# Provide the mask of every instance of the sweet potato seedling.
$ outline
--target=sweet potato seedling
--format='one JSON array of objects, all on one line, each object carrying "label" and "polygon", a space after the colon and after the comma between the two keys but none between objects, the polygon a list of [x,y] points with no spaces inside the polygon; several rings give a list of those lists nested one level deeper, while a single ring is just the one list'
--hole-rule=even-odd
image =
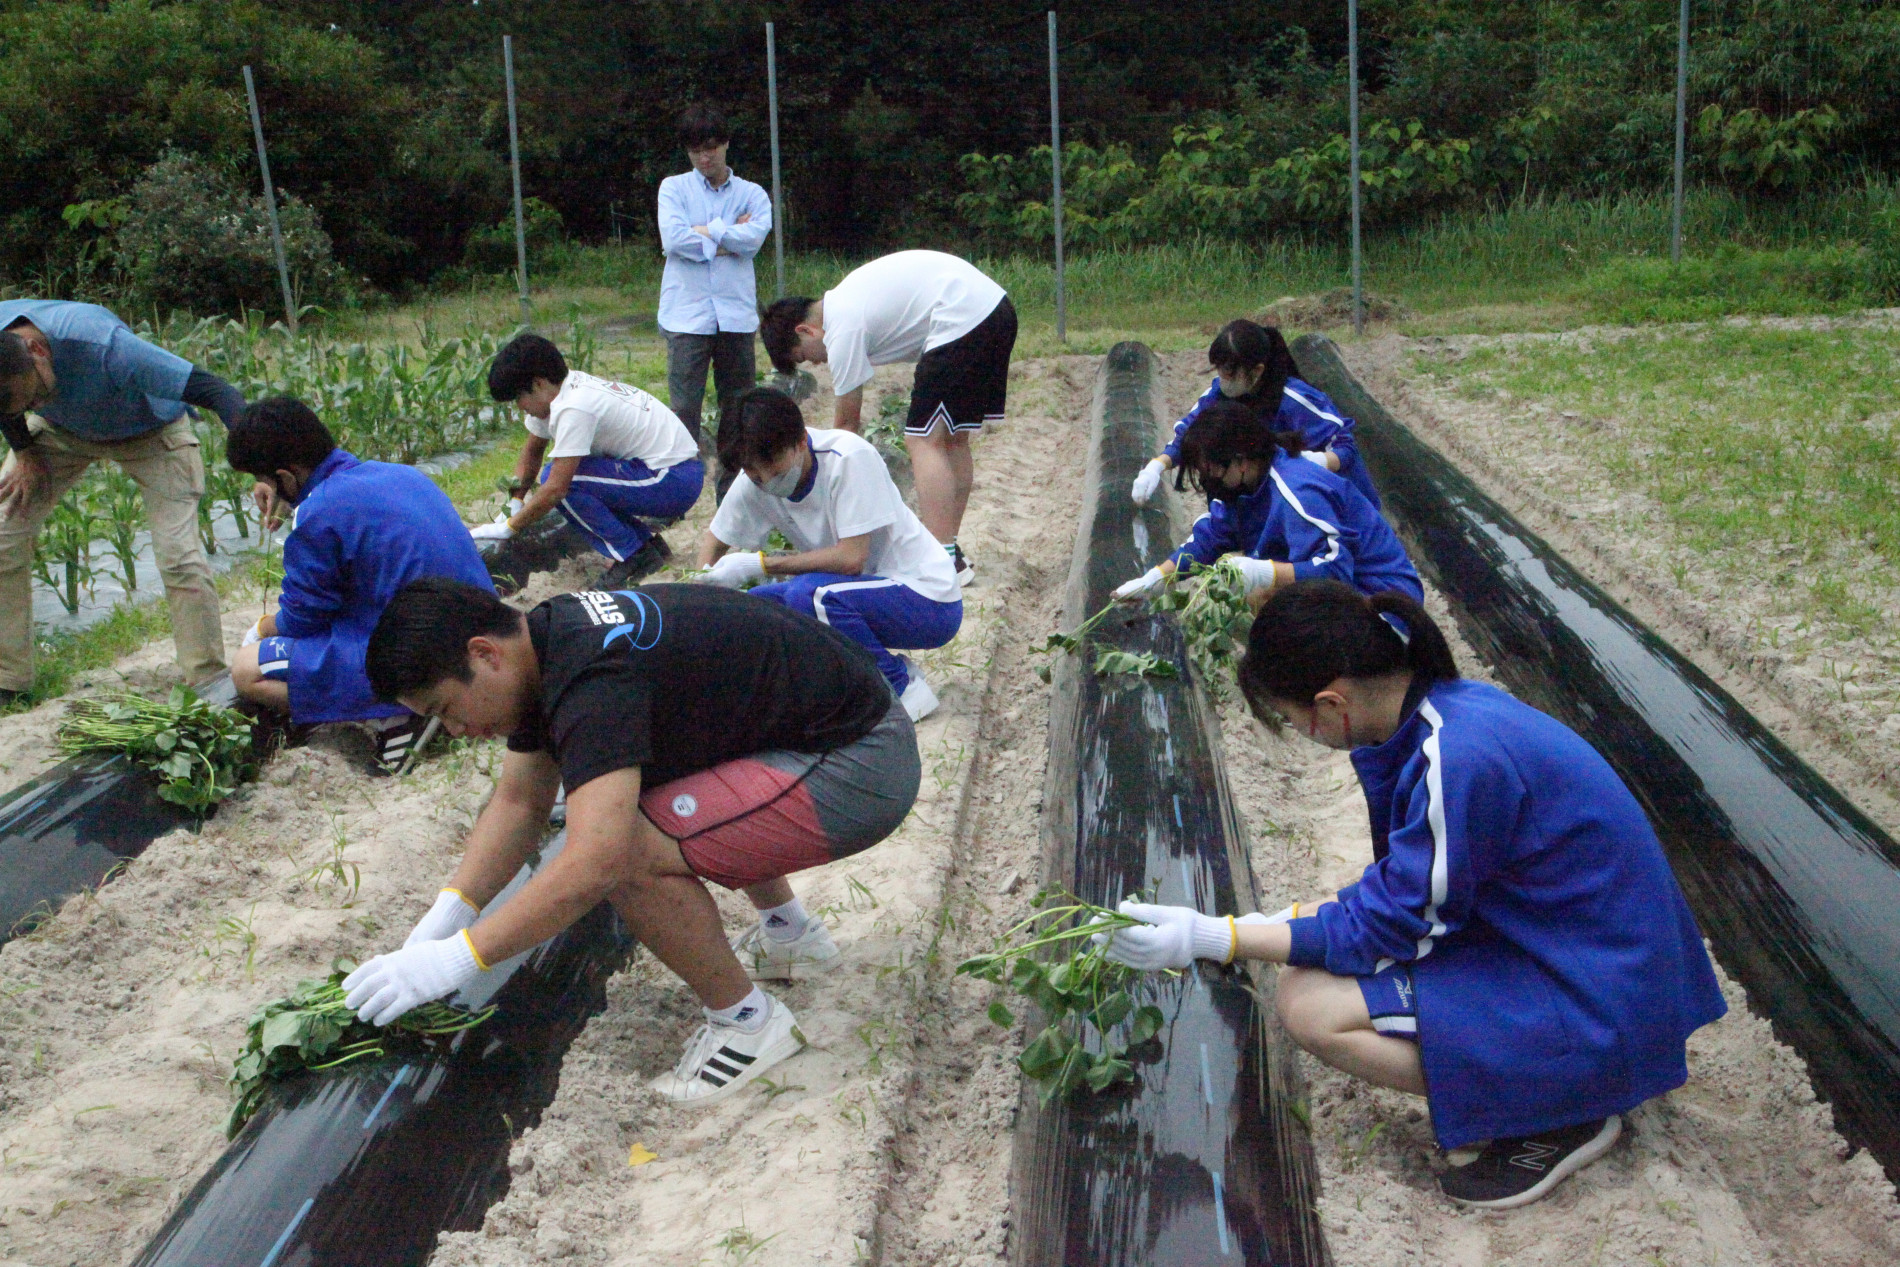
[{"label": "sweet potato seedling", "polygon": [[[1003,985],[1033,1001],[1047,1022],[1017,1060],[1024,1074],[1041,1084],[1043,1102],[1085,1086],[1097,1093],[1135,1076],[1127,1051],[1157,1035],[1165,1020],[1158,1006],[1135,1003],[1135,993],[1141,974],[1109,959],[1093,935],[1139,924],[1138,920],[1057,891],[1042,890],[1031,901],[1035,912],[998,936],[996,951],[965,959],[956,972]],[[1017,1017],[1000,999],[989,1007],[989,1020],[1007,1029]]]}]

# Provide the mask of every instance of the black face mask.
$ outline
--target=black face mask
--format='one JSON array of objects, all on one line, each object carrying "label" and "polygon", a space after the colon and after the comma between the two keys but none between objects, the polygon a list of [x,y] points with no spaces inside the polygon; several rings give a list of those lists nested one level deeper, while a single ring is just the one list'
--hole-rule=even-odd
[{"label": "black face mask", "polygon": [[1250,481],[1230,483],[1224,478],[1202,482],[1211,498],[1222,500],[1235,500],[1250,497],[1258,491],[1266,477],[1264,473]]}]

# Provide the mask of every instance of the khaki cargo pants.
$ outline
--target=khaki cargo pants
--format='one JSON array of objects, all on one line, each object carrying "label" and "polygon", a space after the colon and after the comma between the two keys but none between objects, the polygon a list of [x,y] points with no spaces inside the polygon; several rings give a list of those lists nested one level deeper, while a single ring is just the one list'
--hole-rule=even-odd
[{"label": "khaki cargo pants", "polygon": [[[118,442],[88,442],[32,417],[30,427],[40,437],[35,449],[48,467],[48,478],[24,516],[14,515],[0,522],[0,689],[24,690],[32,686],[34,640],[31,585],[33,554],[38,533],[58,501],[96,460],[113,460],[139,485],[152,534],[154,556],[169,602],[177,661],[186,681],[196,684],[225,668],[219,601],[197,526],[198,506],[206,487],[200,446],[187,417],[145,435]],[[17,460],[9,453],[6,466]]]}]

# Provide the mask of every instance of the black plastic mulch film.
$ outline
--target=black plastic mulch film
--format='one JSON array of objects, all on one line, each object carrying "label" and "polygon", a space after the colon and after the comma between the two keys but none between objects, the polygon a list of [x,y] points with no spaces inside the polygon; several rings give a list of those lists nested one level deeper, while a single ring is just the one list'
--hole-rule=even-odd
[{"label": "black plastic mulch film", "polygon": [[1330,340],[1307,335],[1292,346],[1303,376],[1358,420],[1357,441],[1392,519],[1421,571],[1445,593],[1471,646],[1514,693],[1577,730],[1605,756],[1646,807],[1705,936],[1721,964],[1746,987],[1752,1005],[1805,1060],[1818,1092],[1832,1104],[1841,1131],[1900,1180],[1900,901],[1900,848],[1702,672],[1576,571],[1440,456],[1398,423],[1351,377]]},{"label": "black plastic mulch film", "polygon": [[[1314,1207],[1317,1186],[1309,1139],[1287,1105],[1299,1096],[1297,1064],[1271,1013],[1272,976],[1207,965],[1170,978],[1156,974],[1145,989],[1168,1018],[1159,1040],[1134,1050],[1138,1079],[1099,1095],[1084,1091],[1041,1107],[1036,1086],[1025,1085],[1012,1180],[1013,1259],[1021,1267],[1045,1264],[1280,1264],[1317,1267],[1328,1260]],[[1231,806],[1217,742],[1200,693],[1187,679],[1183,641],[1173,620],[1131,613],[1100,626],[1095,642],[1137,652],[1155,651],[1181,668],[1181,680],[1096,678],[1079,656],[1057,667],[1044,824],[1044,879],[1102,905],[1144,889],[1161,903],[1193,905],[1209,914],[1238,914],[1258,909],[1244,839]],[[1107,602],[1112,588],[1162,559],[1173,543],[1167,512],[1159,501],[1145,509],[1132,506],[1126,489],[1156,446],[1153,355],[1141,344],[1123,343],[1109,352],[1096,386],[1096,425],[1065,622],[1071,627]]]},{"label": "black plastic mulch film", "polygon": [[624,960],[632,945],[616,916],[604,904],[524,958],[493,997],[499,1012],[483,1025],[459,1035],[450,1054],[438,1059],[392,1059],[288,1080],[191,1191],[132,1267],[422,1267],[442,1231],[478,1230],[488,1207],[506,1191],[509,1141],[534,1124],[557,1090],[560,1063],[570,1042],[604,1005],[606,979]]}]

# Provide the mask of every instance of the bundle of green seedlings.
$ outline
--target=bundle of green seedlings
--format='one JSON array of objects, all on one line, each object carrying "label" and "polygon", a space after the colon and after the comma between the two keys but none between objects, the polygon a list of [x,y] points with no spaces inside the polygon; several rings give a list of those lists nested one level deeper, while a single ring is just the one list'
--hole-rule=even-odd
[{"label": "bundle of green seedlings", "polygon": [[260,1107],[271,1083],[298,1073],[323,1071],[400,1052],[425,1053],[441,1047],[456,1035],[483,1023],[496,1011],[492,1005],[474,1012],[437,1002],[424,1003],[383,1028],[361,1021],[344,1001],[343,981],[356,965],[338,959],[327,978],[301,980],[287,996],[261,1005],[249,1019],[246,1046],[236,1060],[227,1082],[237,1095],[226,1123],[227,1138],[234,1138]]},{"label": "bundle of green seedlings", "polygon": [[178,686],[162,704],[127,692],[74,701],[56,736],[60,749],[68,755],[90,752],[122,752],[159,777],[159,797],[201,816],[256,773],[251,723],[239,711],[213,706],[187,687]]},{"label": "bundle of green seedlings", "polygon": [[[1136,1004],[1134,990],[1143,974],[1108,959],[1105,946],[1094,943],[1094,935],[1137,925],[1142,922],[1059,891],[1043,890],[1031,900],[1034,913],[999,936],[995,952],[975,956],[958,964],[957,973],[1003,985],[1033,1001],[1047,1024],[1018,1058],[1023,1073],[1040,1084],[1043,1103],[1083,1086],[1097,1092],[1134,1078],[1133,1064],[1127,1057],[1128,1049],[1154,1038],[1164,1023],[1163,1013],[1153,1004]],[[999,999],[987,1010],[991,1022],[1006,1028],[1014,1024],[1016,1015]]]},{"label": "bundle of green seedlings", "polygon": [[[1176,571],[1161,592],[1148,600],[1148,609],[1156,614],[1175,613],[1188,648],[1189,659],[1205,689],[1217,699],[1226,698],[1226,683],[1238,665],[1239,647],[1243,647],[1255,614],[1247,601],[1248,584],[1236,564],[1225,558],[1213,566],[1197,568],[1190,575]],[[1191,589],[1184,583],[1190,579],[1196,582]]]},{"label": "bundle of green seedlings", "polygon": [[[1098,649],[1092,671],[1098,676],[1124,674],[1162,678],[1179,677],[1175,665],[1154,653],[1134,653],[1111,648]],[[1030,648],[1031,653],[1040,655],[1077,654],[1083,650],[1091,633],[1119,604],[1112,602],[1069,633],[1050,633],[1042,646]],[[1053,663],[1045,663],[1037,667],[1037,674],[1045,683],[1052,680]]]}]

